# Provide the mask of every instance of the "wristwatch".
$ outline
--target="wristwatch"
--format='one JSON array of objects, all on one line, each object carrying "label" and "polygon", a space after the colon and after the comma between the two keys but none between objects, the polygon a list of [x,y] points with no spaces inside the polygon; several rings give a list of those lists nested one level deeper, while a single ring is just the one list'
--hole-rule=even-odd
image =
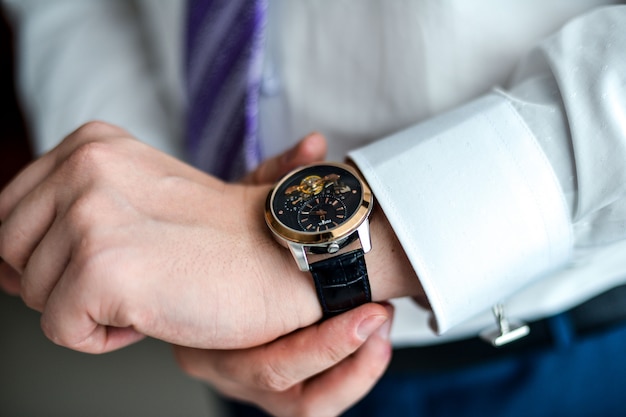
[{"label": "wristwatch", "polygon": [[314,281],[317,294],[325,317],[331,317],[372,300],[364,254],[371,250],[369,219],[373,205],[373,196],[369,187],[356,171],[348,165],[337,163],[323,163],[301,167],[284,176],[269,193],[266,203],[265,216],[266,222],[278,242],[290,250],[300,271],[310,271]]}]

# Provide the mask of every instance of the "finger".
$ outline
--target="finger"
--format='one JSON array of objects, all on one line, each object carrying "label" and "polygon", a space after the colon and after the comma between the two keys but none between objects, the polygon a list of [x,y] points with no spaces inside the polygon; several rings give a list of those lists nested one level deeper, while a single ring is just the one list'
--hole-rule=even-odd
[{"label": "finger", "polygon": [[236,351],[193,351],[182,367],[192,375],[219,384],[223,380],[252,389],[264,391],[282,391],[325,370],[341,361],[354,352],[362,345],[369,335],[389,319],[389,313],[386,308],[378,304],[370,303],[328,320],[319,325],[307,327],[261,347]]},{"label": "finger", "polygon": [[[54,149],[33,163],[19,174],[0,194],[0,252],[0,256],[16,270],[21,273],[28,257],[54,217],[55,209],[55,197],[59,190],[59,184],[65,184],[64,177],[67,173],[60,169],[54,174],[58,167],[72,155],[73,159],[68,168],[71,175],[73,164],[89,164],[83,158],[89,155],[90,149],[84,148],[85,152],[75,152],[80,146],[96,140],[109,140],[129,135],[123,129],[102,122],[90,122],[76,130]],[[72,177],[72,183],[77,183],[76,179]],[[57,177],[55,186],[53,178]]]},{"label": "finger", "polygon": [[43,179],[47,177],[54,167],[54,159],[49,157],[42,157],[27,165],[0,193],[0,222],[7,218],[17,204],[22,198],[33,190]]},{"label": "finger", "polygon": [[244,177],[241,182],[248,184],[255,184],[260,185],[274,182],[290,171],[300,166],[322,161],[326,158],[327,146],[326,139],[319,133],[315,132],[308,135],[298,142],[295,146],[281,154],[266,160],[259,165],[255,170]]},{"label": "finger", "polygon": [[21,274],[29,258],[39,242],[43,237],[56,216],[55,201],[56,192],[54,187],[44,184],[37,187],[18,202],[11,213],[2,223],[0,227],[0,256],[19,273]]},{"label": "finger", "polygon": [[77,129],[51,151],[31,163],[25,168],[4,188],[0,194],[0,222],[4,220],[14,209],[18,202],[21,200],[38,185],[48,178],[58,165],[62,162],[78,147],[92,140],[124,136],[128,136],[127,132],[120,128],[115,126],[100,122],[89,122]]},{"label": "finger", "polygon": [[71,242],[66,225],[57,218],[53,223],[32,253],[24,269],[21,279],[21,295],[26,305],[38,311],[43,311],[48,298],[59,278],[63,273],[71,256]]},{"label": "finger", "polygon": [[[356,353],[320,375],[306,382],[302,392],[302,398],[301,403],[305,405],[308,410],[315,410],[316,415],[337,415],[344,411],[364,397],[373,387],[384,373],[389,363],[392,353],[392,348],[389,338],[392,318],[386,322],[360,347]],[[389,313],[393,315],[393,307],[388,304]]]},{"label": "finger", "polygon": [[87,353],[103,353],[115,350],[141,340],[144,336],[131,327],[131,322],[125,323],[115,311],[115,304],[107,306],[106,302],[109,288],[104,288],[105,282],[102,286],[92,285],[82,285],[83,280],[73,279],[77,275],[72,264],[65,271],[51,292],[41,316],[41,327],[47,337],[56,344],[75,350]]},{"label": "finger", "polygon": [[260,388],[271,389],[280,391],[305,380],[339,363],[359,349],[372,333],[390,319],[390,311],[380,304],[370,303],[325,321],[319,325],[303,329],[299,332],[280,339],[273,344],[267,346],[260,363],[265,365],[257,371],[259,376],[255,379],[260,382]]},{"label": "finger", "polygon": [[0,289],[8,294],[16,296],[20,294],[20,274],[11,267],[5,262],[0,259]]},{"label": "finger", "polygon": [[42,328],[46,336],[53,342],[58,345],[74,350],[85,353],[96,354],[108,353],[131,345],[144,339],[145,335],[141,334],[131,327],[120,327],[101,325],[94,326],[91,332],[81,339],[73,337],[67,338],[65,334],[59,334],[50,329],[42,320]]}]

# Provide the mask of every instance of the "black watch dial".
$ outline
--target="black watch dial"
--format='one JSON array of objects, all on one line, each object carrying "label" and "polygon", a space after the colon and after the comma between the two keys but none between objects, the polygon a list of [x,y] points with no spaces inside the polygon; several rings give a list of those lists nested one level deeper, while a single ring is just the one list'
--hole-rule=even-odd
[{"label": "black watch dial", "polygon": [[272,209],[277,220],[287,227],[296,231],[318,233],[332,230],[348,220],[360,208],[363,192],[360,180],[351,172],[341,167],[333,165],[316,165],[308,167],[296,172],[281,183],[275,191],[272,203]]}]

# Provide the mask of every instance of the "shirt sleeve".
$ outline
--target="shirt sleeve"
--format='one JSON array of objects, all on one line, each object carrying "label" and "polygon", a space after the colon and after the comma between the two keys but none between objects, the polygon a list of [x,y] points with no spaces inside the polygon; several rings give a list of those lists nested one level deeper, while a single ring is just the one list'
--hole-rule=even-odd
[{"label": "shirt sleeve", "polygon": [[626,47],[626,6],[615,6],[600,9],[571,21],[558,32],[543,42],[520,63],[508,88],[495,90],[459,108],[352,152],[350,156],[363,172],[418,275],[430,303],[438,332],[443,333],[515,293],[563,268],[571,261],[575,248],[600,246],[626,238],[626,73],[626,62],[623,58]]},{"label": "shirt sleeve", "polygon": [[154,40],[149,37],[137,1],[100,0],[72,1],[4,0],[3,5],[15,31],[16,41],[18,91],[29,126],[35,154],[42,154],[60,142],[64,137],[82,124],[91,120],[102,120],[125,128],[132,134],[152,145],[174,155],[179,155],[180,124],[164,98],[162,81],[159,77],[154,54],[148,43]]}]

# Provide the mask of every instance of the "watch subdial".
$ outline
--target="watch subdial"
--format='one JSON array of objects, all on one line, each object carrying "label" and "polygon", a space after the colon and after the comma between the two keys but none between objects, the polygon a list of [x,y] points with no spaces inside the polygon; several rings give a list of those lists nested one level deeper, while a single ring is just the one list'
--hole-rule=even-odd
[{"label": "watch subdial", "polygon": [[284,201],[283,206],[283,210],[286,212],[297,212],[302,205],[303,201],[303,199],[301,195],[292,195],[287,197]]},{"label": "watch subdial", "polygon": [[338,226],[346,220],[347,214],[346,207],[342,201],[331,195],[320,195],[310,199],[304,203],[298,213],[298,222],[304,231],[311,232],[317,232],[329,230]]}]

